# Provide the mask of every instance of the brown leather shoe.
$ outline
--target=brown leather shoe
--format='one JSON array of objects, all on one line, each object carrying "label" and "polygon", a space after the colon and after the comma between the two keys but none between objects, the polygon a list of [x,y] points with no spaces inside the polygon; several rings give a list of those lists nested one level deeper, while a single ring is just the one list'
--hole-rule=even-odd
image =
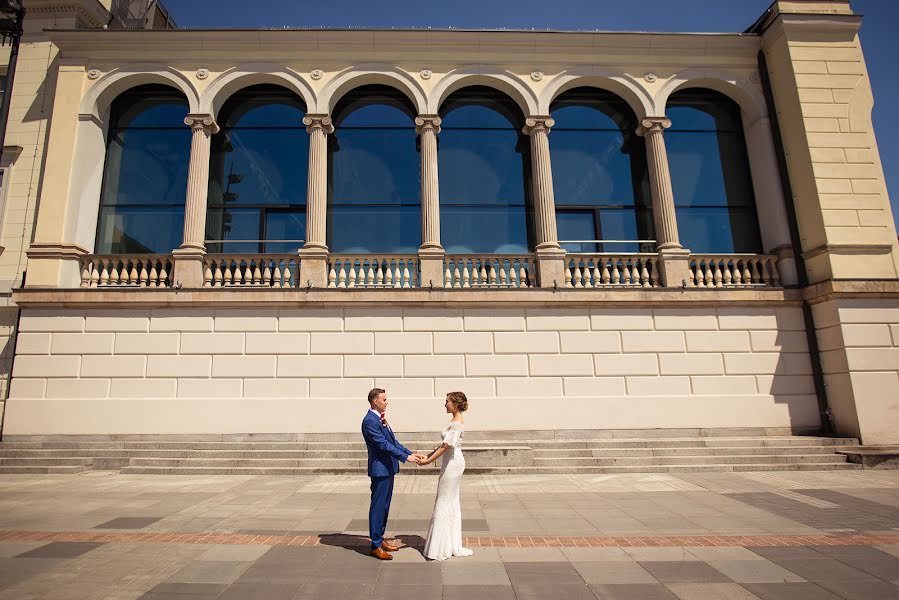
[{"label": "brown leather shoe", "polygon": [[370,555],[381,560],[392,560],[394,557],[382,549],[383,548],[378,547],[371,550]]},{"label": "brown leather shoe", "polygon": [[380,548],[388,552],[394,552],[398,551],[401,547],[390,544],[385,541],[382,541]]}]

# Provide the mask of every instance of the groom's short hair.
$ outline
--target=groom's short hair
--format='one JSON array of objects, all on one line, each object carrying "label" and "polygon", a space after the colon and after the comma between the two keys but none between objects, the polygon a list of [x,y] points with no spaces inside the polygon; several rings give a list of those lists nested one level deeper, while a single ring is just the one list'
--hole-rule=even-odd
[{"label": "groom's short hair", "polygon": [[387,392],[386,390],[381,388],[373,388],[368,395],[368,401],[370,404],[382,394]]}]

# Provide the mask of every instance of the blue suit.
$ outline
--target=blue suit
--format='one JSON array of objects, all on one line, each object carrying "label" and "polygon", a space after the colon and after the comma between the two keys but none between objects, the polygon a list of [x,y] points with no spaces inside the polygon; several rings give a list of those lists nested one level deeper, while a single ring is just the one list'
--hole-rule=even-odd
[{"label": "blue suit", "polygon": [[372,548],[381,547],[388,517],[393,488],[394,476],[399,470],[399,462],[405,462],[412,452],[399,443],[389,427],[382,425],[380,417],[369,409],[362,422],[362,433],[366,443],[368,452],[368,474],[371,479],[371,501],[369,515],[369,525]]}]

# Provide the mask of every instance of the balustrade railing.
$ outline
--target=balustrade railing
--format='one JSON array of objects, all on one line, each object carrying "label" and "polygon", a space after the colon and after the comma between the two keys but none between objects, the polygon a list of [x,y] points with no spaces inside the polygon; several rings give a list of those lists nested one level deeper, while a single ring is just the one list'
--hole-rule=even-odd
[{"label": "balustrade railing", "polygon": [[300,260],[297,255],[219,255],[211,254],[204,257],[204,287],[257,287],[290,288],[297,287]]},{"label": "balustrade railing", "polygon": [[565,279],[565,287],[570,288],[633,287],[651,288],[660,286],[657,254],[635,254],[631,255],[613,254],[567,254],[566,258]]},{"label": "balustrade railing", "polygon": [[689,263],[689,271],[687,283],[687,287],[719,288],[726,287],[781,287],[781,280],[777,265],[778,257],[767,255],[691,255]]},{"label": "balustrade railing", "polygon": [[365,288],[412,288],[419,287],[419,258],[415,255],[392,255],[388,256],[374,255],[357,256],[332,254],[329,258],[328,267],[328,287],[342,289]]},{"label": "balustrade railing", "polygon": [[451,255],[444,258],[444,287],[449,288],[525,288],[536,287],[536,272],[534,258],[530,255]]},{"label": "balustrade railing", "polygon": [[96,287],[170,287],[173,261],[171,255],[106,255],[102,256],[88,255],[81,258],[81,288]]}]

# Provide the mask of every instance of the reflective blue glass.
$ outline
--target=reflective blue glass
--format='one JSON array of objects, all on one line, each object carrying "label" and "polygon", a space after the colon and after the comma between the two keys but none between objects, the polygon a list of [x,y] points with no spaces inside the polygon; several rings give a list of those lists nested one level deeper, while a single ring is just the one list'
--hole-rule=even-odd
[{"label": "reflective blue glass", "polygon": [[762,250],[753,190],[739,107],[730,99],[717,92],[687,89],[671,95],[667,112],[674,125],[665,134],[681,243],[694,252],[736,253],[756,253]]},{"label": "reflective blue glass", "polygon": [[304,103],[291,91],[277,86],[261,85],[243,89],[229,98],[219,113],[220,132],[213,136],[211,152],[206,240],[234,240],[228,243],[207,243],[208,252],[281,252],[285,246],[294,251],[302,244],[296,242],[282,243],[239,242],[239,240],[302,240],[305,235],[305,219],[283,222],[268,216],[273,212],[287,210],[302,215],[305,210],[307,183],[309,137],[302,122],[305,112]]},{"label": "reflective blue glass", "polygon": [[295,241],[276,242],[270,241],[265,243],[265,252],[274,253],[296,253],[303,244],[296,241],[305,239],[306,225],[306,213],[302,211],[271,210],[266,212],[266,240],[293,240]]},{"label": "reflective blue glass", "polygon": [[[578,240],[596,240],[594,217],[594,211],[557,211],[556,216],[558,237],[561,243],[562,248],[571,253],[593,253],[598,251],[597,244],[577,241]],[[570,240],[566,244],[564,240]]]},{"label": "reflective blue glass", "polygon": [[625,150],[624,135],[619,131],[561,130],[553,130],[550,139],[555,197],[557,205],[597,205],[604,204],[631,205],[635,203],[634,175],[631,156]]},{"label": "reflective blue glass", "polygon": [[349,92],[339,101],[334,111],[335,132],[329,138],[329,195],[328,246],[335,253],[415,253],[421,244],[420,199],[420,170],[411,102],[400,91],[384,86],[365,86]]},{"label": "reflective blue glass", "polygon": [[520,132],[524,119],[513,101],[497,91],[481,87],[471,87],[457,91],[446,100],[441,113],[442,121],[438,153],[441,214],[441,242],[449,253],[523,253],[531,247],[528,224],[530,163],[529,140]]},{"label": "reflective blue glass", "polygon": [[164,86],[140,86],[122,94],[112,103],[95,250],[98,254],[121,253],[168,253],[180,245],[183,232],[183,218],[190,150],[190,131],[183,120],[188,111],[188,103],[180,92]]}]

